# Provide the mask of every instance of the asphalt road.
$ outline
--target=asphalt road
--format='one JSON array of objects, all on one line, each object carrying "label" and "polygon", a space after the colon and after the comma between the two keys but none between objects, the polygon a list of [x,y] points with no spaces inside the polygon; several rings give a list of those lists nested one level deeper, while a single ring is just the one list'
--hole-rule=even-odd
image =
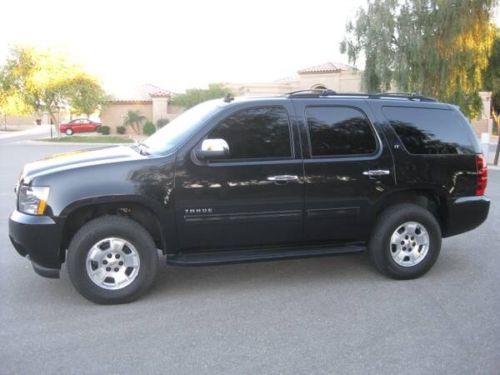
[{"label": "asphalt road", "polygon": [[7,221],[9,213],[14,207],[14,183],[23,164],[52,153],[82,148],[77,146],[28,145],[5,142],[0,147],[0,374],[168,373],[175,374],[500,374],[500,171],[490,171],[488,193],[493,202],[489,220],[474,232],[444,240],[440,258],[432,270],[421,279],[410,281],[394,281],[384,278],[375,271],[364,254],[278,262],[191,268],[162,267],[156,285],[148,295],[133,304],[114,306],[97,306],[80,297],[72,287],[65,269],[60,280],[43,279],[34,273],[28,261],[18,256],[7,238]]}]

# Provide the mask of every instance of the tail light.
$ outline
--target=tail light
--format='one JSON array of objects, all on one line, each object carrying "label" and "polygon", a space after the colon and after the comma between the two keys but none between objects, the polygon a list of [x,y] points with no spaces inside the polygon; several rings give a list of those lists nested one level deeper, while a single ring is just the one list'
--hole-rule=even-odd
[{"label": "tail light", "polygon": [[487,165],[485,157],[481,154],[477,154],[476,157],[477,181],[476,179],[476,196],[481,196],[485,194],[485,192],[487,185],[488,176]]}]

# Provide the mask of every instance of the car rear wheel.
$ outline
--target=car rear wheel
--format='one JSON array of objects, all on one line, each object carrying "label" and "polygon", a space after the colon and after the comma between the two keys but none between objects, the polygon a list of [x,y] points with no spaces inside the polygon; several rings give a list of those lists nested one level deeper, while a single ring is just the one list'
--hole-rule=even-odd
[{"label": "car rear wheel", "polygon": [[67,265],[70,278],[74,286],[83,296],[92,301],[101,304],[113,304],[130,302],[136,299],[149,289],[154,280],[158,266],[158,253],[153,240],[147,231],[135,221],[124,217],[116,216],[103,216],[87,223],[76,233],[71,242],[68,250]]},{"label": "car rear wheel", "polygon": [[66,129],[65,133],[67,134],[65,135],[72,135],[73,134],[73,130],[71,129]]},{"label": "car rear wheel", "polygon": [[411,279],[416,278],[424,274],[431,268],[438,258],[441,246],[441,229],[434,215],[424,208],[413,204],[400,204],[389,208],[382,212],[378,219],[370,239],[368,249],[370,257],[375,266],[384,274],[395,279]]}]

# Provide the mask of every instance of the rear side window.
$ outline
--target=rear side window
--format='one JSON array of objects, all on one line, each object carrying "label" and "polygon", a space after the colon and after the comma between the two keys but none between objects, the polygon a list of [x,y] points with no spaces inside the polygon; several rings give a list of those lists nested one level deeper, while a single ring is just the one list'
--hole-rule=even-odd
[{"label": "rear side window", "polygon": [[364,114],[359,110],[349,107],[344,107],[337,106],[333,107],[309,107],[306,111],[306,115],[311,146],[312,155],[317,157],[351,155],[363,155],[375,153],[377,147],[376,139],[368,120]]},{"label": "rear side window", "polygon": [[451,110],[424,108],[400,107],[384,107],[383,110],[385,116],[388,120],[409,153],[415,154],[471,154],[475,153],[472,137],[471,133],[457,113]]},{"label": "rear side window", "polygon": [[291,158],[291,142],[289,122],[287,110],[283,107],[260,107],[243,110],[224,119],[213,129],[207,138],[222,138],[227,142],[230,150],[230,155],[229,159],[248,159],[287,158]]}]

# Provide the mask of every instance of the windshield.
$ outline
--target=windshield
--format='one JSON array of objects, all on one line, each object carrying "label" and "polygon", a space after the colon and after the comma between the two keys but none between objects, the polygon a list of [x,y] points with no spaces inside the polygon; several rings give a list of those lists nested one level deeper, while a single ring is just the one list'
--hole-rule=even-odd
[{"label": "windshield", "polygon": [[221,100],[212,100],[200,104],[186,111],[152,135],[143,142],[146,148],[148,153],[155,154],[166,154],[172,151],[179,145],[183,143],[203,125],[204,121],[219,109],[222,105]]}]

